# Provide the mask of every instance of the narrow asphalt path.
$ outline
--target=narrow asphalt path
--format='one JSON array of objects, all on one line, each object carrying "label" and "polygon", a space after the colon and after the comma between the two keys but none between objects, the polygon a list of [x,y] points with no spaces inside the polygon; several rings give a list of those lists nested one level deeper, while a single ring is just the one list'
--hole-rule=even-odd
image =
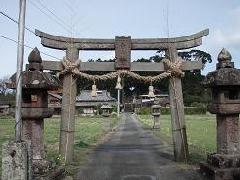
[{"label": "narrow asphalt path", "polygon": [[144,130],[134,115],[126,113],[123,116],[120,124],[116,132],[104,143],[98,146],[95,151],[91,154],[87,164],[80,168],[79,173],[73,179],[86,180],[202,180],[201,176],[196,171],[193,167],[183,164],[176,163],[173,161],[172,148],[155,137],[154,138],[150,132]]}]

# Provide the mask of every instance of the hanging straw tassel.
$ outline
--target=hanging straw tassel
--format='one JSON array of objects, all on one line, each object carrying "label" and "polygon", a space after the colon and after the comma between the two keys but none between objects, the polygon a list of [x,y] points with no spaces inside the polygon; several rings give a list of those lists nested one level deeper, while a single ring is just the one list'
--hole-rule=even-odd
[{"label": "hanging straw tassel", "polygon": [[95,84],[95,80],[93,86],[92,84],[92,89],[91,96],[93,97],[97,97],[97,88]]},{"label": "hanging straw tassel", "polygon": [[120,75],[118,75],[116,87],[114,88],[118,89],[122,89],[121,80],[121,79]]},{"label": "hanging straw tassel", "polygon": [[151,84],[149,87],[149,92],[148,96],[152,98],[153,97],[155,97],[154,91],[154,87],[152,85],[152,81]]}]

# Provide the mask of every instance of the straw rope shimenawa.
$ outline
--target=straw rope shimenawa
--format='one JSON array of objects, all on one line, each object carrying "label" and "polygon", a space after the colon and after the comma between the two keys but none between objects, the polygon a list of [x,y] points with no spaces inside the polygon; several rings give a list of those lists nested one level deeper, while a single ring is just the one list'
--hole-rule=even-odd
[{"label": "straw rope shimenawa", "polygon": [[79,71],[79,66],[81,61],[79,60],[72,62],[68,60],[64,57],[62,61],[61,60],[64,70],[60,72],[60,76],[64,74],[69,73],[80,76],[89,80],[95,81],[96,80],[103,80],[114,79],[118,77],[119,76],[129,76],[140,81],[146,82],[147,83],[156,82],[162,79],[169,77],[183,77],[184,73],[181,68],[183,60],[179,57],[177,61],[175,63],[171,63],[169,59],[163,59],[162,63],[163,62],[167,68],[167,71],[159,74],[155,76],[142,76],[136,73],[126,70],[118,70],[118,71],[105,74],[101,75],[92,75]]}]

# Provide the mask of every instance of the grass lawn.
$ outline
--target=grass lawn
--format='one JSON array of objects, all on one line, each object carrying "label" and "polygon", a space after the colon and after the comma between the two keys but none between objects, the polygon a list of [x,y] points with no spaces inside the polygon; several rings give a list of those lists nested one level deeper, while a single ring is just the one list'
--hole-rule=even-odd
[{"label": "grass lawn", "polygon": [[[74,143],[75,153],[74,162],[66,166],[67,171],[72,174],[79,164],[86,158],[86,154],[88,153],[90,149],[94,148],[101,138],[115,126],[117,122],[117,118],[88,117],[77,117],[75,124],[75,145]],[[46,158],[53,161],[57,163],[61,163],[61,159],[58,153],[59,140],[60,122],[60,118],[51,118],[45,120],[45,127],[44,132],[45,138],[45,142]],[[1,174],[1,166],[2,144],[7,141],[14,139],[14,127],[15,123],[13,118],[0,118],[0,176]]]},{"label": "grass lawn", "polygon": [[[209,153],[216,152],[216,119],[214,115],[206,114],[208,115],[186,115],[185,118],[187,130],[188,143],[189,145],[190,159],[193,163],[197,163],[201,160],[205,159],[207,154]],[[171,123],[171,119],[170,115],[161,115],[160,124],[161,122],[161,130],[154,130],[153,133],[157,136],[161,138],[162,138],[170,143],[172,143]],[[145,127],[152,127],[153,123],[151,115],[140,115],[139,120],[143,123]]]}]

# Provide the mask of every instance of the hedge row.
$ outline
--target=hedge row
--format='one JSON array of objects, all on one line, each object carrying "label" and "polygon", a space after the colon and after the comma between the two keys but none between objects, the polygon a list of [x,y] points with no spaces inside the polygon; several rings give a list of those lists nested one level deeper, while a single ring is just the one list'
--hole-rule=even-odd
[{"label": "hedge row", "polygon": [[[189,115],[198,114],[206,114],[207,110],[205,107],[185,107],[184,110],[185,114]],[[138,114],[144,115],[151,114],[151,108],[147,107],[142,107],[144,108],[140,108],[138,111]],[[161,114],[166,115],[170,114],[171,112],[170,107],[162,107],[160,108],[161,110]]]}]

